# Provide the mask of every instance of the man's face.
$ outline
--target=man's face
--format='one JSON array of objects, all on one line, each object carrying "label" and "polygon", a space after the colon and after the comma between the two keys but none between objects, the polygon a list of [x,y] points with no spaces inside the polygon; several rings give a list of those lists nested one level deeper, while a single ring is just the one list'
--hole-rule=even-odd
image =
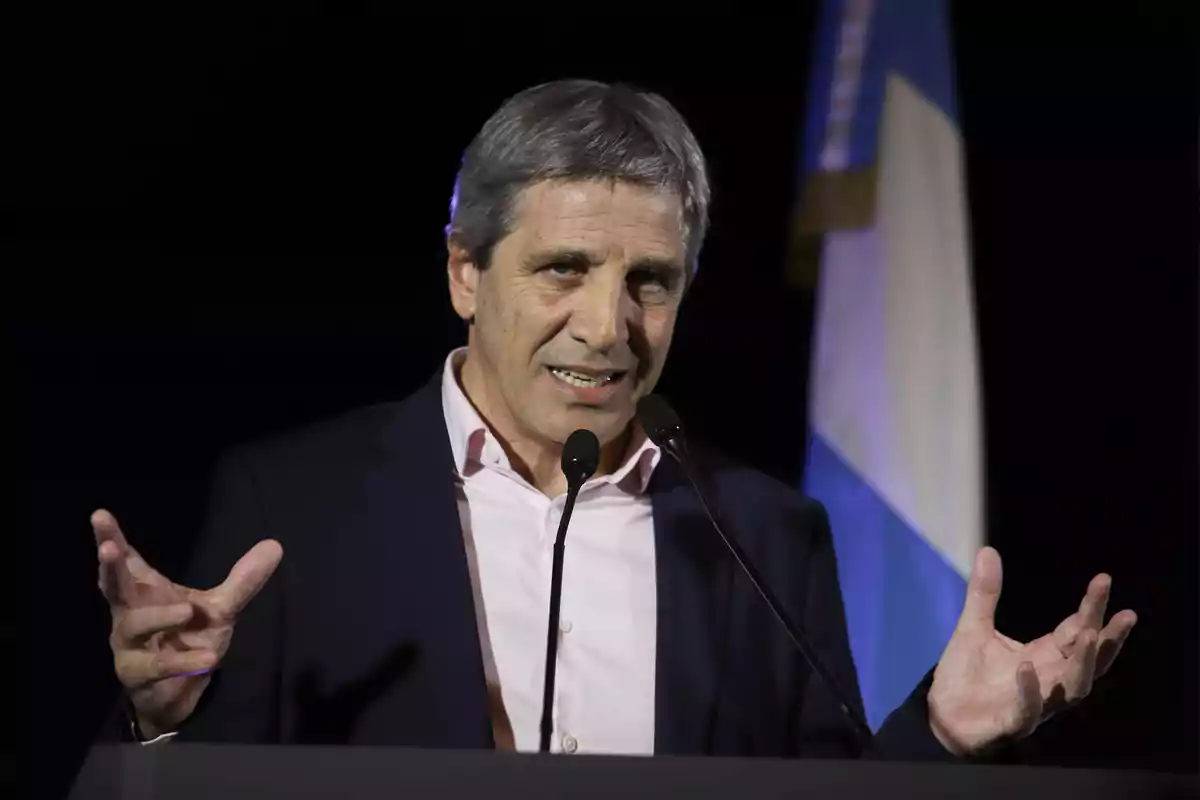
[{"label": "man's face", "polygon": [[464,318],[475,317],[469,336],[473,399],[495,428],[510,436],[561,444],[576,428],[590,429],[604,445],[620,435],[634,416],[637,399],[652,391],[666,360],[686,279],[681,204],[677,196],[619,182],[542,182],[527,188],[517,201],[517,225],[494,249],[490,266],[482,272],[451,247],[450,280],[454,308]]}]

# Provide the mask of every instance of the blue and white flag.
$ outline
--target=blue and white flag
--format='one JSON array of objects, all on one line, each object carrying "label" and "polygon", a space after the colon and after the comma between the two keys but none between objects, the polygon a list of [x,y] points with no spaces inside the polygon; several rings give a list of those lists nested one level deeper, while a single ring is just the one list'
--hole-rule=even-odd
[{"label": "blue and white flag", "polygon": [[852,647],[869,722],[876,729],[939,659],[961,611],[973,556],[984,543],[980,401],[961,137],[956,120],[948,14],[944,0],[829,0],[819,24],[803,165],[805,216],[819,220],[820,260],[811,372],[810,435],[804,490],[827,507],[832,525]]}]

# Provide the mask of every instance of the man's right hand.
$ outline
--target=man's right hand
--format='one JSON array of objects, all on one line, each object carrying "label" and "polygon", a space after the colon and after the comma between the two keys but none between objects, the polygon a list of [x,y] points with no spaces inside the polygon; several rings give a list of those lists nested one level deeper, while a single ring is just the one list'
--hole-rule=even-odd
[{"label": "man's right hand", "polygon": [[229,646],[237,616],[265,584],[280,563],[284,551],[275,540],[260,541],[235,564],[223,583],[207,591],[177,585],[149,566],[128,543],[113,515],[100,509],[91,516],[99,562],[99,587],[111,606],[112,624],[110,639],[116,673],[134,707],[142,734],[150,739],[177,730],[192,713]]}]

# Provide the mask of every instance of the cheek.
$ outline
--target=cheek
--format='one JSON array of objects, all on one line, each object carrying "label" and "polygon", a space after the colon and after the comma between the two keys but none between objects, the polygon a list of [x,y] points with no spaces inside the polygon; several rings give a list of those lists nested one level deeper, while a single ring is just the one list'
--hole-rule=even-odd
[{"label": "cheek", "polygon": [[481,292],[475,331],[478,346],[484,351],[496,370],[498,383],[507,385],[516,373],[513,366],[520,348],[522,321],[520,306],[494,294]]},{"label": "cheek", "polygon": [[676,309],[672,307],[661,307],[647,310],[643,318],[643,328],[647,342],[653,352],[661,358],[670,345],[676,319]]},{"label": "cheek", "polygon": [[504,356],[512,356],[513,346],[521,340],[523,328],[527,328],[529,315],[525,307],[527,300],[518,292],[511,292],[506,296],[493,298],[491,309],[495,325],[495,329],[505,346]]},{"label": "cheek", "polygon": [[501,333],[504,343],[504,359],[514,363],[526,364],[535,358],[541,346],[551,339],[557,327],[556,320],[563,316],[561,309],[549,298],[537,293],[528,292],[506,305],[506,312],[503,316]]}]

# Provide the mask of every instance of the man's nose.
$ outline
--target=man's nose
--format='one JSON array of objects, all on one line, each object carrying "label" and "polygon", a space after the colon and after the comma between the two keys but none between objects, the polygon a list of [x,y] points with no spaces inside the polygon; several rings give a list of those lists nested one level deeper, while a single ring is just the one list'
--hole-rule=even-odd
[{"label": "man's nose", "polygon": [[595,352],[606,352],[628,343],[630,319],[636,308],[623,280],[595,276],[580,291],[577,304],[572,315],[570,330],[573,337]]}]

